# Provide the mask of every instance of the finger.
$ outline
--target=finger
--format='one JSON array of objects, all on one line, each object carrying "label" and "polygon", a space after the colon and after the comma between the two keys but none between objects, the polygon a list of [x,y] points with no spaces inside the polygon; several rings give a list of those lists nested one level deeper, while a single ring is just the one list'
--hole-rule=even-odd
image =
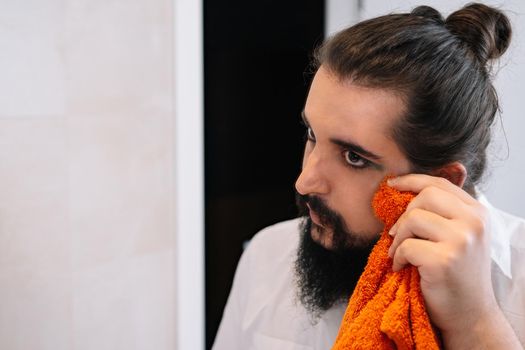
[{"label": "finger", "polygon": [[450,220],[432,212],[417,208],[404,213],[402,216],[391,230],[390,234],[394,236],[393,241],[389,250],[389,256],[392,257],[400,244],[410,238],[416,238],[428,240],[435,242],[443,241],[451,235],[452,230],[450,226]]},{"label": "finger", "polygon": [[424,210],[433,212],[445,218],[450,219],[461,217],[463,213],[470,212],[469,204],[466,203],[455,194],[441,188],[434,186],[430,186],[424,188],[409,204],[405,212],[409,212],[414,209],[419,208]]},{"label": "finger", "polygon": [[475,202],[475,199],[459,187],[453,184],[445,178],[432,176],[423,174],[409,174],[387,180],[389,185],[401,191],[409,191],[419,193],[426,187],[433,186],[449,192],[457,196],[465,202],[470,204]]},{"label": "finger", "polygon": [[410,238],[403,241],[396,250],[393,259],[393,265],[392,267],[393,271],[399,271],[408,264],[418,267],[435,265],[435,263],[441,260],[441,252],[439,248],[439,244],[437,243],[415,238]]}]

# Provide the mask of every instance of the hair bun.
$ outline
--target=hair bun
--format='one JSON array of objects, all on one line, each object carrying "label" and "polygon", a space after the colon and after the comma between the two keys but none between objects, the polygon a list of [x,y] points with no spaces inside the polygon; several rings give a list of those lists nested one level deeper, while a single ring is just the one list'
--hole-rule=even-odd
[{"label": "hair bun", "polygon": [[433,8],[432,7],[423,5],[424,6],[419,6],[413,9],[411,13],[411,15],[418,16],[430,19],[439,24],[444,24],[444,19],[440,12]]},{"label": "hair bun", "polygon": [[505,52],[509,45],[511,38],[511,25],[506,15],[498,9],[478,3],[473,3],[451,14],[446,20],[445,25],[448,30],[459,38],[468,45],[482,65],[486,65],[489,60],[497,59]]}]

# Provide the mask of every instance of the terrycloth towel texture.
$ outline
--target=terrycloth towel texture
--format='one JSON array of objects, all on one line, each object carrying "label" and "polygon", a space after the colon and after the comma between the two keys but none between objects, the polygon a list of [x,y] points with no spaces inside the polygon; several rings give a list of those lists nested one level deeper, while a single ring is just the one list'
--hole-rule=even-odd
[{"label": "terrycloth towel texture", "polygon": [[378,242],[373,249],[370,255],[366,266],[351,297],[340,327],[339,332],[332,350],[355,349],[440,349],[438,336],[433,329],[426,311],[420,287],[420,278],[417,268],[410,265],[397,272],[392,272],[392,259],[388,257],[388,251],[393,239],[388,233],[390,229],[405,210],[410,201],[416,196],[412,193],[406,192],[400,192],[388,186],[384,179],[375,195],[372,203],[376,216],[385,224],[384,229]]}]

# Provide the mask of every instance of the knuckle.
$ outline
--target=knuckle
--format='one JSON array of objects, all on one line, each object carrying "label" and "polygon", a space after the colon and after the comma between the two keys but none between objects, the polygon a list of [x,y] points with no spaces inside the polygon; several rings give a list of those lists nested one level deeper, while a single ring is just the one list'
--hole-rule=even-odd
[{"label": "knuckle", "polygon": [[435,196],[439,190],[439,188],[434,185],[430,185],[422,190],[420,193],[422,197],[427,198],[431,198]]},{"label": "knuckle", "polygon": [[489,214],[488,209],[484,206],[480,204],[476,207],[476,211],[478,215],[479,220],[481,220],[485,228],[486,228],[489,220]]},{"label": "knuckle", "polygon": [[450,272],[454,271],[454,267],[457,266],[458,261],[459,259],[459,255],[456,251],[450,250],[449,250],[444,253],[443,259],[443,263],[444,271],[448,271]]},{"label": "knuckle", "polygon": [[480,206],[479,208],[475,208],[472,214],[467,218],[463,222],[459,240],[462,248],[467,248],[472,245],[474,245],[482,241],[484,241],[487,235],[489,224],[487,213],[484,207]]},{"label": "knuckle", "polygon": [[448,186],[450,183],[451,182],[447,179],[443,177],[437,177],[436,180],[436,184],[437,182],[438,186]]},{"label": "knuckle", "polygon": [[455,258],[458,252],[463,254],[463,253],[467,252],[471,246],[472,246],[475,239],[473,234],[469,232],[465,232],[467,233],[462,234],[458,240],[456,245],[456,249],[457,253],[451,253]]},{"label": "knuckle", "polygon": [[403,227],[403,231],[408,231],[407,234],[413,230],[417,227],[420,226],[422,220],[424,220],[423,217],[423,210],[419,208],[414,208],[404,214],[403,218],[400,222],[399,228]]},{"label": "knuckle", "polygon": [[440,187],[433,185],[432,185],[425,188],[421,191],[419,195],[421,204],[424,208],[431,208],[439,206],[438,204],[441,202],[442,198],[443,191]]},{"label": "knuckle", "polygon": [[418,208],[413,208],[404,213],[404,221],[409,220],[413,220],[417,215]]},{"label": "knuckle", "polygon": [[457,227],[456,235],[457,239],[456,242],[456,246],[459,252],[464,253],[468,251],[471,247],[475,246],[480,239],[483,232],[482,230],[480,231],[476,226],[479,224],[472,222],[462,227]]},{"label": "knuckle", "polygon": [[424,216],[425,211],[423,208],[417,207],[413,207],[407,214],[407,219],[414,220],[418,220],[423,214]]},{"label": "knuckle", "polygon": [[483,237],[486,230],[486,221],[479,218],[477,218],[473,220],[472,227],[472,231],[473,235],[477,238],[481,238]]},{"label": "knuckle", "polygon": [[475,210],[475,214],[471,221],[471,229],[473,234],[479,239],[483,239],[488,231],[489,225],[488,213],[486,208],[480,205]]},{"label": "knuckle", "polygon": [[406,256],[407,252],[407,246],[409,241],[405,240],[404,241],[399,243],[396,250],[396,256],[399,260],[402,257]]},{"label": "knuckle", "polygon": [[484,242],[485,238],[484,229],[484,223],[480,220],[474,220],[467,229],[458,230],[456,235],[458,238],[455,245],[457,253],[462,254],[466,254],[474,249]]}]

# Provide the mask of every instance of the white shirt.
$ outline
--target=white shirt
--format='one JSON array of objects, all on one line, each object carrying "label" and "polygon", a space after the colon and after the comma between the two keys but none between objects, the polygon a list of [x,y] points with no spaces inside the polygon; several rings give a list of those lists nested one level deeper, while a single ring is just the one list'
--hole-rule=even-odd
[{"label": "white shirt", "polygon": [[[285,350],[330,349],[334,343],[346,305],[337,305],[328,310],[316,324],[312,325],[307,312],[296,297],[296,289],[294,281],[294,262],[300,237],[299,218],[271,226],[257,233],[242,256],[238,265],[232,288],[212,350],[258,349],[271,350]],[[512,216],[492,207],[483,196],[480,200],[489,210],[491,234],[492,280],[496,297],[501,309],[523,344],[525,344],[525,220]]]}]

